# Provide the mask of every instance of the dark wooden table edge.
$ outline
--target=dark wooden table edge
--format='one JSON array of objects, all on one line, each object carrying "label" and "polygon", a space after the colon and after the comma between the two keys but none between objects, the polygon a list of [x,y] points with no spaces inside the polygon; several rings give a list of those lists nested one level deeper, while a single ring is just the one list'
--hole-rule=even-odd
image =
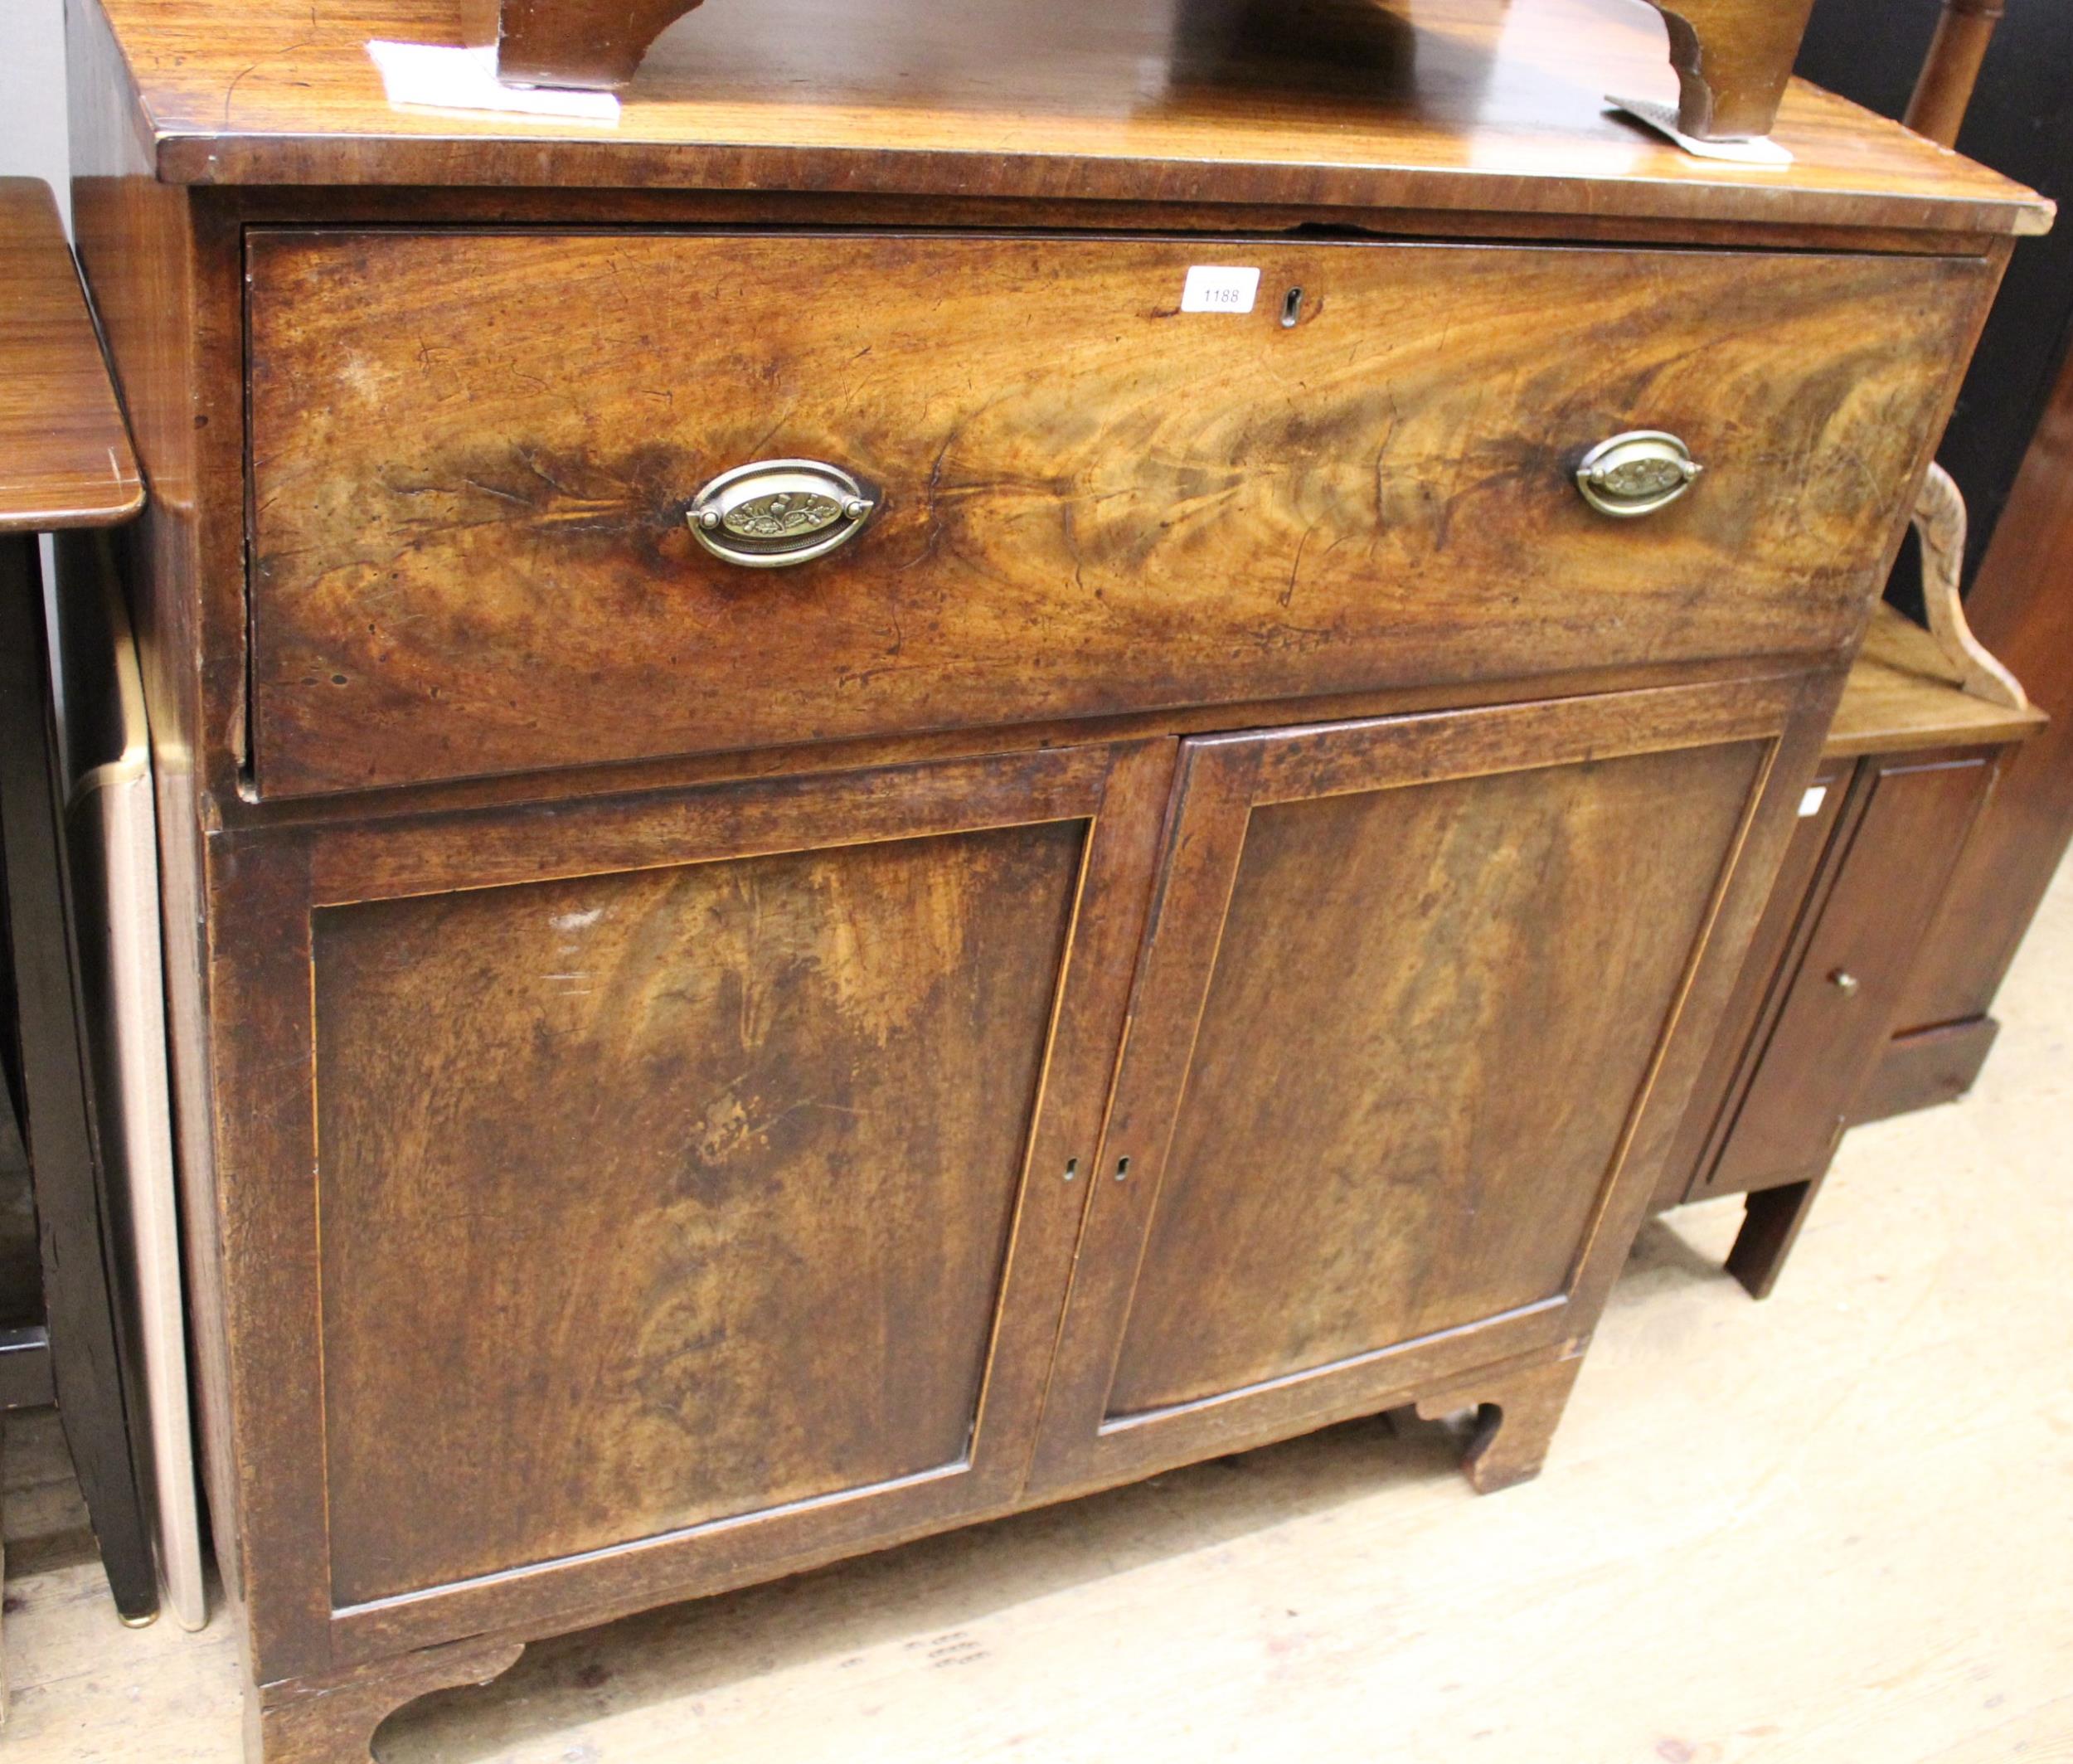
[{"label": "dark wooden table edge", "polygon": [[42,223],[48,231],[37,245],[54,255],[61,252],[70,270],[81,344],[90,339],[93,352],[100,362],[110,423],[104,437],[109,450],[114,493],[97,496],[100,482],[79,481],[79,493],[58,508],[15,508],[0,511],[0,535],[51,533],[70,529],[120,525],[140,514],[147,498],[146,488],[112,372],[75,254],[66,235],[51,186],[39,179],[8,177],[2,182],[41,186]]}]

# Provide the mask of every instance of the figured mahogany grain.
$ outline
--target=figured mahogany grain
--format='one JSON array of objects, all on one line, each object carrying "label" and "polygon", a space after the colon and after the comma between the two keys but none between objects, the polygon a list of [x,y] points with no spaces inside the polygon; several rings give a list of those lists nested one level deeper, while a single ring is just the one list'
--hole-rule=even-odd
[{"label": "figured mahogany grain", "polygon": [[[1112,1416],[1168,1407],[1489,1319],[1562,1293],[1760,766],[1760,744],[1730,744],[1263,805],[1250,816],[1109,1405]],[[1596,1075],[1585,1091],[1571,1082],[1580,1066]]]},{"label": "figured mahogany grain", "polygon": [[279,1180],[226,1179],[216,1193],[234,1320],[256,1304],[275,1325],[238,1334],[232,1372],[254,1398],[240,1435],[267,1470],[239,1486],[245,1604],[279,1679],[322,1679],[355,1661],[713,1590],[1011,1505],[1028,1461],[1085,1188],[1057,1175],[1092,1158],[1122,1025],[1175,744],[1153,741],[315,829],[287,827],[218,843],[216,926],[247,958],[212,978],[217,1086],[245,1104],[218,1117],[221,1168],[289,1172]]},{"label": "figured mahogany grain", "polygon": [[[1283,7],[1032,7],[1024,0],[773,0],[782,18],[745,5],[707,7],[684,31],[665,33],[612,129],[542,119],[390,109],[365,52],[374,35],[457,42],[454,0],[82,0],[70,9],[75,214],[152,476],[155,503],[134,552],[167,855],[180,1106],[213,1501],[229,1591],[248,1630],[256,1757],[365,1764],[367,1728],[386,1706],[463,1674],[495,1668],[518,1640],[766,1578],[1389,1404],[1456,1395],[1509,1403],[1524,1430],[1500,1428],[1483,1467],[1501,1479],[1531,1465],[1551,1423],[1563,1363],[1589,1334],[1761,905],[1861,615],[1898,539],[1909,489],[1926,458],[2011,241],[2046,223],[2048,204],[1805,87],[1788,90],[1776,132],[1797,156],[1783,173],[1705,164],[1606,114],[1600,95],[1614,84],[1643,96],[1671,95],[1655,17],[1629,0],[1407,0],[1306,10],[1299,32]],[[632,445],[671,434],[670,401],[710,400],[687,433],[760,449],[792,421],[781,377],[711,391],[735,338],[774,352],[788,336],[901,315],[875,284],[859,295],[773,266],[706,341],[672,316],[686,284],[633,263],[682,248],[687,230],[964,231],[989,250],[1028,250],[1037,230],[1095,239],[1119,255],[1153,228],[1221,253],[1240,231],[1283,236],[1277,244],[1315,246],[1355,229],[1478,241],[1663,248],[1625,259],[1629,270],[1723,258],[1716,281],[1677,267],[1658,292],[1699,289],[1704,311],[1643,298],[1646,274],[1574,290],[1626,315],[1626,341],[1513,318],[1515,347],[1469,334],[1490,310],[1429,289],[1420,318],[1435,355],[1452,350],[1487,370],[1473,389],[1491,411],[1525,411],[1521,377],[1543,359],[1547,375],[1583,372],[1561,354],[1649,362],[1652,327],[1688,325],[1693,350],[1740,364],[1713,379],[1752,409],[1783,412],[1788,431],[1829,403],[1833,445],[1794,448],[1823,530],[1812,612],[1782,599],[1760,616],[1735,601],[1769,600],[1763,523],[1785,503],[1750,513],[1759,545],[1698,544],[1708,503],[1688,499],[1670,548],[1697,565],[1680,594],[1659,581],[1532,644],[1505,632],[1503,610],[1519,594],[1537,617],[1533,570],[1479,576],[1522,492],[1471,449],[1470,417],[1430,401],[1407,420],[1435,488],[1381,547],[1447,530],[1449,543],[1410,574],[1370,570],[1368,592],[1439,604],[1449,574],[1464,675],[1286,696],[1296,670],[1273,642],[1254,644],[1273,691],[1010,723],[972,683],[946,677],[983,719],[920,731],[689,754],[649,746],[683,680],[724,664],[747,679],[786,660],[784,620],[766,614],[755,644],[671,647],[649,607],[659,584],[621,479],[414,526],[404,506],[425,445],[509,440],[459,415],[471,401],[565,450],[608,437],[616,471]],[[332,1576],[327,1318],[354,1303],[328,1276],[320,1115],[357,1110],[363,1147],[354,1179],[381,1182],[377,1096],[396,1120],[426,1120],[422,1093],[467,1096],[478,1121],[537,1116],[552,1159],[501,1125],[514,1157],[553,1165],[543,1185],[586,1229],[594,1218],[566,1164],[591,1159],[633,1207],[682,1120],[633,1114],[646,1144],[575,1140],[585,1099],[623,1099],[628,1081],[607,1057],[565,1062],[549,1081],[513,1046],[508,1094],[439,1066],[439,1049],[488,1047],[498,1012],[551,970],[488,935],[428,961],[459,983],[379,1037],[371,1028],[357,1100],[350,1072],[319,1093],[319,957],[338,927],[400,924],[580,885],[640,899],[687,866],[773,875],[843,871],[864,847],[1042,847],[1050,824],[1081,828],[1081,873],[1058,967],[967,1465],[693,1524],[687,1530],[629,1536],[670,1523],[668,1422],[613,1411],[635,1454],[658,1467],[648,1503],[588,1533],[627,1540],[339,1610]],[[1392,775],[1410,787],[1622,756],[1760,743],[1773,757],[1724,868],[1564,1295],[1247,1395],[1104,1428],[1107,1387],[1146,1221],[1134,1182],[1089,1181],[1096,1147],[1175,1106],[1192,1043],[1170,981],[1137,987],[1138,960],[1198,967],[1206,986],[1220,918],[1195,889],[1168,894],[1172,935],[1144,940],[1178,736],[1479,706],[1449,735],[1391,736]],[[439,638],[445,660],[483,668],[482,651],[502,649],[458,722],[418,726],[387,761],[442,781],[284,799],[255,787],[248,693],[255,579],[245,513],[269,446],[248,447],[245,346],[251,228],[303,228],[340,245],[335,275],[352,263],[344,229],[415,235],[412,310],[444,329],[421,362],[369,254],[363,278],[312,279],[272,334],[357,343],[348,306],[371,303],[394,347],[368,357],[398,374],[396,414],[333,454],[315,444],[261,518],[365,540],[401,521],[401,552],[338,545],[333,562],[364,571],[358,601],[296,578],[293,557],[269,552],[267,574],[295,584],[291,610],[364,643],[384,601],[375,565],[411,580],[410,544],[440,547],[456,567],[484,561],[482,642]],[[1163,432],[1123,377],[1078,374],[1083,347],[1109,348],[1109,328],[1073,328],[1053,311],[1007,337],[947,330],[914,344],[935,378],[874,391],[868,370],[831,355],[821,431],[846,444],[859,431],[956,409],[970,433],[988,421],[954,371],[968,348],[996,391],[1046,419],[1033,457],[1057,477],[1075,436],[1112,425],[1101,458],[1139,461],[1147,482],[1170,493],[1183,416]],[[964,654],[1012,698],[1080,665],[1069,646],[1095,624],[1057,624],[1070,552],[1041,513],[1072,488],[1001,469],[1019,462],[1000,444],[936,514],[907,528],[969,542],[1019,498],[1014,546],[1034,534],[1041,577],[1005,542],[960,556],[918,547],[923,571],[965,590],[938,604],[965,634],[991,633]],[[1214,610],[1231,552],[1255,602],[1274,598],[1267,629],[1306,641],[1296,629],[1318,552],[1297,552],[1319,492],[1251,471],[1284,505],[1255,504],[1241,525],[1203,518],[1185,591]],[[335,1442],[379,1499],[395,1477],[436,1572],[462,1572],[481,1546],[557,1548],[587,1523],[545,1489],[517,1489],[526,1515],[459,1518],[460,1546],[444,1562],[429,1507],[444,1497],[375,1463],[380,1444]],[[1304,463],[1346,471],[1329,427],[1298,420],[1369,400],[1321,352],[1307,377],[1333,396],[1234,375]],[[359,1344],[352,1391],[432,1440],[436,1424],[368,1376],[387,1290],[402,1285],[401,1250],[339,1339]],[[478,718],[532,765],[586,748],[603,761],[459,780]],[[396,1329],[383,1345],[419,1371],[418,1408],[472,1399],[444,1375],[439,1343]],[[1607,379],[1605,414],[1624,417],[1659,386],[1681,390],[1701,377],[1669,360]],[[404,1584],[420,1571],[366,1548],[366,1513],[345,1512],[341,1532],[368,1585]],[[614,620],[652,645],[578,689],[569,658],[586,645],[610,660]],[[308,762],[345,772],[364,761],[376,712],[337,724],[338,753]],[[1333,738],[1311,754],[1313,796],[1374,736]],[[772,1456],[772,1487],[821,1486],[811,1444]],[[426,389],[457,340],[473,374],[444,413]],[[457,1266],[478,1292],[517,1277],[487,1268],[493,1249],[460,1242]],[[939,275],[931,302],[983,318],[983,291]],[[1200,877],[1198,819],[1164,852],[1168,871]],[[325,480],[335,459],[362,475],[362,525]],[[515,1353],[542,1353],[536,1317],[498,1318]],[[1795,275],[1833,278],[1827,317],[1788,290]],[[910,1412],[942,1426],[957,1407],[957,1377]],[[1889,382],[1887,409],[1873,424],[1845,381]],[[351,970],[367,997],[410,984],[370,960]],[[527,1415],[519,1441],[552,1464],[550,1417]],[[681,1050],[687,1063],[736,1028],[723,1012]],[[487,1413],[530,1376],[522,1366],[492,1368]],[[643,1242],[603,1271],[659,1266],[667,1242]],[[352,405],[337,359],[314,377],[313,394]],[[362,1221],[354,1266],[381,1273],[381,1245]],[[436,1196],[402,1195],[405,1222],[435,1225]],[[1366,490],[1333,479],[1326,512],[1362,508]],[[1094,586],[1129,576],[1119,552],[1110,573],[1075,535]],[[1307,350],[1333,307],[1275,337]],[[546,380],[562,401],[532,403],[511,371]],[[382,627],[401,647],[366,651],[373,664],[402,656],[414,626]],[[1841,635],[1817,650],[1775,645],[1821,626]],[[1261,534],[1284,542],[1278,571],[1255,563]],[[946,1203],[982,1208],[996,1170]],[[736,694],[743,727],[767,715],[754,690]],[[838,961],[784,989],[809,1001]],[[512,581],[529,583],[528,622],[512,622]],[[555,680],[554,702],[523,707],[535,678]],[[1224,839],[1209,856],[1235,872],[1242,840]],[[534,528],[531,556],[506,547],[514,522]],[[1026,932],[1028,903],[987,897]],[[546,251],[544,277],[500,267]],[[637,293],[653,309],[642,326],[618,301]],[[1761,342],[1768,326],[1800,338],[1794,352]],[[1086,396],[1070,405],[1041,387],[1050,377]],[[511,335],[508,362],[473,320]],[[1080,1327],[1058,1329],[1069,1280]],[[1853,590],[1832,560],[1856,547]],[[768,241],[772,257],[802,248],[789,236]]]},{"label": "figured mahogany grain", "polygon": [[[1833,688],[1790,678],[1197,740],[1186,743],[1167,855],[1045,1412],[1032,1486],[1056,1494],[1261,1442],[1513,1362],[1558,1360],[1588,1331],[1640,1217],[1774,865]],[[1588,1087],[1568,1081],[1577,1063],[1602,1076]]]},{"label": "figured mahogany grain", "polygon": [[107,10],[136,86],[138,122],[164,177],[199,182],[790,189],[1216,203],[1251,202],[1634,216],[2000,233],[2042,230],[2051,207],[2034,194],[1825,92],[1793,85],[1773,132],[1796,156],[1785,170],[1702,160],[1605,109],[1607,91],[1677,101],[1660,17],[1626,0],[1355,0],[1290,10],[1279,0],[1123,0],[1052,5],[997,0],[920,7],[912,0],[761,0],[706,6],[656,43],[611,129],[532,117],[391,107],[364,47],[371,37],[458,45],[464,34],[456,0],[85,0]]},{"label": "figured mahogany grain", "polygon": [[[1062,823],[343,906],[319,912],[315,935],[318,1124],[333,1577],[337,1602],[348,1605],[959,1464],[969,1445],[1085,827]],[[437,1354],[436,1374],[403,1349]]]},{"label": "figured mahogany grain", "polygon": [[[1972,320],[1987,270],[1974,260],[1203,241],[330,232],[262,231],[252,241],[253,696],[259,786],[279,797],[636,757],[1765,652],[1836,652],[1852,640],[1925,425]],[[844,550],[787,571],[741,570],[697,545],[683,513],[707,478],[757,458],[828,459],[883,493],[883,509]],[[1632,427],[1679,432],[1707,468],[1683,502],[1646,520],[1611,521],[1584,504],[1572,472],[1593,443]],[[1258,304],[1245,316],[1177,310],[1191,263],[1259,268]]]},{"label": "figured mahogany grain", "polygon": [[0,534],[115,524],[133,516],[142,505],[145,491],[51,190],[40,179],[0,177]]}]

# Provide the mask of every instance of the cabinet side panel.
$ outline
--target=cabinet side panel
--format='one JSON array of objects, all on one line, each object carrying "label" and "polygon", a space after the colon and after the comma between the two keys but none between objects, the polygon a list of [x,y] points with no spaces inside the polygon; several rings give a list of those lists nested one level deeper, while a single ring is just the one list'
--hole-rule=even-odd
[{"label": "cabinet side panel", "polygon": [[1086,827],[1068,821],[327,908],[316,916],[317,1052],[327,1432],[335,1600],[357,1603],[954,1465],[968,1454]]}]

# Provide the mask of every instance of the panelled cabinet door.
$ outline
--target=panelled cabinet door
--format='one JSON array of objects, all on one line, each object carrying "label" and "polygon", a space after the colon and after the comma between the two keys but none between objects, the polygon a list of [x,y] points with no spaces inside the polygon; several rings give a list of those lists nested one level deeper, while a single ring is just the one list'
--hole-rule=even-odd
[{"label": "panelled cabinet door", "polygon": [[1854,815],[1830,856],[1833,879],[1825,897],[1816,902],[1799,957],[1779,974],[1739,1104],[1721,1130],[1725,1140],[1692,1198],[1786,1185],[1817,1177],[1833,1155],[1853,1102],[1888,1042],[1906,984],[1975,819],[1986,801],[1998,769],[1994,752],[1979,751],[1871,757],[1862,763],[1851,808]]},{"label": "panelled cabinet door", "polygon": [[[1682,688],[1186,741],[1163,869],[1039,1446],[1037,1487],[1086,1487],[1380,1407],[1418,1385],[1586,1334],[1656,1174],[1679,1097],[1649,1098],[1774,758],[1785,708],[1770,686]],[[1765,848],[1774,853],[1784,824],[1773,808]]]},{"label": "panelled cabinet door", "polygon": [[1166,741],[792,780],[299,835],[248,848],[236,862],[274,871],[282,909],[224,1008],[251,1029],[226,1039],[269,1069],[225,1074],[225,1095],[268,1096],[226,1170],[236,1241],[271,1244],[279,1331],[252,1373],[257,1426],[274,1428],[256,1523],[303,1529],[303,1583],[257,1587],[269,1624],[304,1625],[335,1660],[473,1631],[597,1594],[635,1604],[898,1537],[1012,1499],[1027,1470],[1086,1183],[1110,1081],[1176,745]]},{"label": "panelled cabinet door", "polygon": [[1809,899],[1819,893],[1830,858],[1830,843],[1852,790],[1856,765],[1851,760],[1826,760],[1803,794],[1790,839],[1719,1027],[1712,1037],[1653,1203],[1664,1209],[1703,1194],[1706,1175],[1775,1012],[1779,975],[1806,934]]}]

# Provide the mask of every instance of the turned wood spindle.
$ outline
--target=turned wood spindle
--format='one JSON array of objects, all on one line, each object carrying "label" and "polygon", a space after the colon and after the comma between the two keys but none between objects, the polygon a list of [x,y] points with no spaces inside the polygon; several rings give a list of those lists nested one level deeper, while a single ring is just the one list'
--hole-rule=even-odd
[{"label": "turned wood spindle", "polygon": [[1943,0],[1943,9],[1904,119],[1906,127],[1946,147],[1954,146],[1971,99],[1988,44],[2003,13],[2003,0]]}]

